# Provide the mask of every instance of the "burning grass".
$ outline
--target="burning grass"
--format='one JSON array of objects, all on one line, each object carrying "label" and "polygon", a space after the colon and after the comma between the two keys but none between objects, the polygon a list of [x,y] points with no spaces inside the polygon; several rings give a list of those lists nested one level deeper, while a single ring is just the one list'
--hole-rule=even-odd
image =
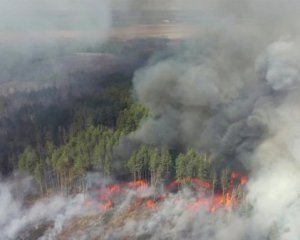
[{"label": "burning grass", "polygon": [[[129,182],[122,184],[112,184],[100,189],[96,190],[96,196],[87,198],[85,202],[85,206],[90,209],[98,210],[100,212],[106,212],[118,206],[131,194],[130,203],[127,208],[128,212],[130,212],[137,208],[146,208],[150,210],[157,210],[160,204],[167,199],[170,195],[174,194],[184,188],[190,189],[195,200],[194,202],[190,202],[187,206],[187,210],[197,211],[203,207],[211,213],[215,213],[219,209],[231,210],[238,207],[239,202],[243,200],[243,196],[247,182],[247,177],[236,172],[232,172],[226,192],[221,192],[220,189],[215,190],[210,183],[197,178],[186,178],[181,180],[177,180],[164,187],[164,190],[159,192],[152,188],[147,181],[142,180]],[[180,197],[179,193],[175,200],[175,204]]]},{"label": "burning grass", "polygon": [[[224,194],[219,190],[213,191],[212,185],[197,178],[188,178],[181,180],[177,180],[166,186],[163,190],[159,191],[150,186],[148,182],[142,180],[119,184],[111,184],[99,189],[94,190],[84,202],[84,206],[87,210],[88,214],[84,216],[74,219],[63,230],[57,239],[61,240],[75,238],[82,239],[108,239],[118,233],[118,231],[122,231],[122,239],[138,239],[140,236],[147,240],[147,231],[141,236],[131,231],[123,232],[130,224],[143,223],[159,220],[162,224],[171,229],[175,223],[173,221],[178,213],[180,219],[183,216],[188,216],[188,222],[193,225],[198,214],[207,213],[213,219],[214,214],[225,213],[229,213],[238,209],[243,200],[247,178],[239,173],[233,172],[230,177],[228,190]],[[164,218],[159,216],[167,209],[176,209],[177,213],[173,216]]]}]

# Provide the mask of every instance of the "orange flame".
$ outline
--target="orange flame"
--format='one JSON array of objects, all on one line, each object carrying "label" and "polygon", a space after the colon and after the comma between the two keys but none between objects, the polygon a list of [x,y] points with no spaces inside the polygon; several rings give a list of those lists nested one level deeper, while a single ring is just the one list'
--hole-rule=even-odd
[{"label": "orange flame", "polygon": [[[180,180],[176,180],[167,186],[165,190],[170,191],[185,184],[190,184],[191,188],[198,194],[197,200],[195,202],[188,204],[187,209],[194,212],[201,209],[205,209],[214,214],[220,209],[231,211],[233,209],[237,208],[239,201],[233,192],[238,184],[245,186],[247,183],[247,177],[237,172],[232,172],[229,180],[230,186],[226,193],[224,195],[219,192],[212,192],[212,187],[210,183],[197,178],[187,178]],[[95,205],[102,213],[113,208],[116,197],[127,193],[127,191],[131,189],[139,192],[146,191],[149,187],[149,183],[144,180],[139,180],[137,181],[133,181],[120,185],[116,184],[110,185],[103,189],[99,190],[98,201],[94,200],[88,200],[84,203],[87,208],[91,208]],[[167,197],[168,193],[157,197],[154,199],[149,198],[137,197],[129,209],[129,211],[132,211],[143,206],[153,210],[158,209],[158,203],[163,202]]]},{"label": "orange flame", "polygon": [[137,180],[139,181],[133,181],[128,183],[127,185],[128,187],[133,189],[142,191],[146,190],[149,186],[149,185],[146,181],[142,180]]},{"label": "orange flame", "polygon": [[242,186],[243,184],[243,186],[247,184],[248,180],[246,176],[242,176],[240,182]]},{"label": "orange flame", "polygon": [[114,205],[112,201],[110,200],[108,201],[107,202],[103,204],[99,204],[99,205],[98,207],[101,212],[105,212],[113,208]]},{"label": "orange flame", "polygon": [[176,180],[172,182],[172,183],[167,186],[167,190],[171,190],[182,185],[184,185],[188,183],[191,183],[194,188],[198,191],[201,189],[207,189],[205,190],[211,189],[211,186],[209,182],[203,181],[197,178],[192,178],[188,177],[181,180]]},{"label": "orange flame", "polygon": [[146,205],[148,209],[152,209],[156,208],[156,203],[152,200],[148,200]]}]

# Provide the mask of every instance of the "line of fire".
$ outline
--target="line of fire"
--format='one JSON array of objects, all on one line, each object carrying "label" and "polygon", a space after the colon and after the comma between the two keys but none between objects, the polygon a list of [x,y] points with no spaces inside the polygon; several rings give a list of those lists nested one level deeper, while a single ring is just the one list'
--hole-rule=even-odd
[{"label": "line of fire", "polygon": [[123,201],[126,196],[131,192],[135,193],[132,203],[127,211],[131,211],[137,208],[144,208],[156,211],[161,203],[165,201],[171,195],[177,196],[173,200],[175,205],[179,200],[181,195],[177,193],[187,188],[194,196],[193,201],[187,202],[186,209],[188,211],[196,212],[202,210],[208,211],[209,213],[213,214],[220,210],[223,211],[232,211],[237,208],[245,199],[247,180],[247,176],[241,174],[237,172],[232,172],[228,181],[228,187],[226,191],[219,189],[215,189],[210,183],[197,178],[187,178],[180,180],[176,180],[163,187],[163,191],[153,191],[149,182],[142,180],[135,181],[119,184],[110,184],[105,187],[96,190],[93,194],[88,196],[85,202],[85,207],[91,209],[101,212],[106,212],[111,210]]}]

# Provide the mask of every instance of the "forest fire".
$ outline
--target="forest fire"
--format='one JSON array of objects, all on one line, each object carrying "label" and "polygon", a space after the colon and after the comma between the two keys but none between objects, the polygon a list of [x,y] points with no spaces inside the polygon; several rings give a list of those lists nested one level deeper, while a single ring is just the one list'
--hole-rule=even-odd
[{"label": "forest fire", "polygon": [[[204,209],[213,214],[221,209],[223,210],[230,211],[237,208],[239,203],[243,200],[241,195],[244,191],[244,187],[247,183],[247,177],[237,172],[232,172],[228,181],[228,187],[223,193],[221,189],[215,189],[211,183],[202,180],[198,178],[187,178],[180,180],[176,180],[166,186],[164,194],[158,196],[152,193],[145,196],[142,195],[151,189],[148,182],[144,180],[133,181],[121,184],[113,184],[97,191],[97,196],[93,199],[86,200],[85,205],[88,208],[96,208],[101,212],[105,212],[114,208],[120,200],[126,196],[131,191],[135,192],[136,195],[128,210],[130,212],[143,207],[150,210],[158,210],[159,204],[163,202],[172,194],[179,191],[185,187],[189,188],[196,196],[196,200],[188,203],[186,207],[188,211],[196,212]],[[180,200],[180,195],[178,195],[177,200]]]},{"label": "forest fire", "polygon": [[[241,186],[243,186],[247,184],[247,177],[242,175],[241,174],[236,172],[232,172],[231,177],[229,181],[230,185],[227,191],[223,193],[218,192],[220,191],[215,192],[211,192],[211,196],[203,195],[200,196],[196,202],[191,204],[188,208],[194,211],[202,208],[206,208],[210,213],[215,213],[218,209],[222,209],[229,210],[234,209],[238,206],[239,200],[236,191],[236,187],[240,185]],[[207,182],[204,186],[203,183],[198,179],[192,179],[192,181],[197,183],[201,183],[200,188],[198,189],[203,189],[210,190],[211,186]]]}]

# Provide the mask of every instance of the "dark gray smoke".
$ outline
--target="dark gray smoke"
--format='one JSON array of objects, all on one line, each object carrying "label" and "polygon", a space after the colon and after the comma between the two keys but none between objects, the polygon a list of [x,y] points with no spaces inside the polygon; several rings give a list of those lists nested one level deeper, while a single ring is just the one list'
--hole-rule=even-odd
[{"label": "dark gray smoke", "polygon": [[[206,13],[207,22],[199,24],[199,30],[198,37],[194,40],[186,41],[182,47],[166,58],[153,61],[147,67],[136,72],[134,79],[136,97],[150,109],[154,117],[148,120],[132,137],[141,140],[146,143],[155,144],[192,146],[202,150],[226,154],[242,154],[255,148],[257,140],[262,138],[266,129],[266,122],[255,114],[267,101],[280,102],[283,94],[298,82],[297,71],[292,65],[296,65],[297,59],[297,53],[293,53],[293,44],[290,40],[281,38],[283,34],[295,35],[293,15],[283,18],[285,14],[296,13],[292,8],[299,8],[298,4],[291,1],[287,7],[284,3],[283,13],[276,8],[262,14],[259,6],[266,6],[268,1],[236,3],[236,1],[228,1],[225,6],[221,3],[214,8],[214,4],[204,4],[205,8],[216,10]],[[285,59],[286,50],[295,56],[288,56],[296,59]],[[274,15],[282,17],[273,19],[271,23],[269,18]],[[239,11],[246,10],[244,16],[240,16]]]},{"label": "dark gray smoke", "polygon": [[[253,208],[251,217],[245,219],[237,218],[244,223],[238,231],[231,231],[233,222],[226,226],[224,233],[230,233],[230,237],[216,236],[207,239],[299,239],[299,231],[297,227],[300,217],[300,193],[298,189],[299,179],[299,120],[299,56],[299,19],[298,12],[300,3],[296,1],[233,1],[210,1],[197,4],[203,8],[206,21],[200,22],[195,40],[185,42],[182,47],[163,59],[157,58],[146,67],[136,72],[133,82],[137,99],[147,106],[153,114],[137,131],[131,134],[129,138],[149,144],[173,146],[194,147],[201,151],[210,152],[221,156],[235,166],[238,159],[250,173],[250,178],[248,199]],[[205,235],[199,234],[198,239]]]}]

